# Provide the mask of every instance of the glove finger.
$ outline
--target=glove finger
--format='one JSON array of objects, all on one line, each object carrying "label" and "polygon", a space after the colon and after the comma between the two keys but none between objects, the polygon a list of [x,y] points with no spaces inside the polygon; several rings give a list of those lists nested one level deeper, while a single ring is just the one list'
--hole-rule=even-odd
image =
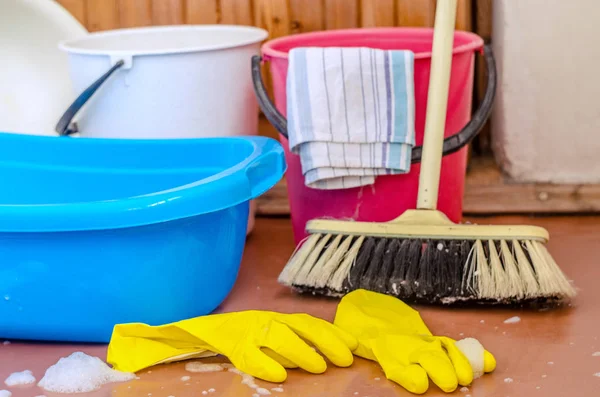
[{"label": "glove finger", "polygon": [[330,328],[344,343],[351,351],[355,350],[358,346],[359,343],[357,339],[349,333],[339,327],[336,326],[332,324],[328,323]]},{"label": "glove finger", "polygon": [[453,392],[458,386],[458,381],[456,372],[451,361],[447,354],[441,350],[428,350],[422,351],[417,354],[416,360],[423,368],[427,373],[431,379],[439,388],[448,393]]},{"label": "glove finger", "polygon": [[484,349],[484,371],[485,373],[489,373],[494,371],[496,367],[496,360],[494,356],[488,351]]},{"label": "glove finger", "polygon": [[420,365],[404,365],[398,360],[394,354],[395,350],[388,348],[388,345],[384,342],[382,338],[373,342],[373,353],[388,379],[400,385],[410,392],[417,394],[423,394],[428,390],[429,382],[426,371]]},{"label": "glove finger", "polygon": [[324,320],[316,318],[306,314],[293,314],[282,316],[281,321],[287,325],[302,338],[312,344],[328,358],[335,365],[341,367],[349,367],[353,362],[353,356],[350,346],[357,346],[357,344],[345,342],[353,342],[351,337],[346,341],[340,337],[341,333],[335,332],[332,324]]},{"label": "glove finger", "polygon": [[275,383],[280,383],[285,381],[287,377],[287,373],[284,367],[275,360],[265,354],[258,347],[247,345],[249,346],[244,346],[241,354],[233,354],[228,357],[234,366],[239,370],[259,379]]},{"label": "glove finger", "polygon": [[308,345],[286,325],[275,321],[271,325],[269,332],[262,345],[272,350],[279,355],[292,362],[301,368],[311,373],[320,374],[326,371],[327,365],[324,359],[314,350]]},{"label": "glove finger", "polygon": [[286,358],[280,355],[269,348],[262,348],[261,351],[282,365],[284,368],[289,369],[293,369],[298,368],[298,365],[292,362]]},{"label": "glove finger", "polygon": [[440,339],[443,346],[446,350],[454,368],[458,382],[462,386],[470,385],[473,381],[474,375],[473,369],[468,359],[456,345],[454,340],[446,337],[441,337]]}]

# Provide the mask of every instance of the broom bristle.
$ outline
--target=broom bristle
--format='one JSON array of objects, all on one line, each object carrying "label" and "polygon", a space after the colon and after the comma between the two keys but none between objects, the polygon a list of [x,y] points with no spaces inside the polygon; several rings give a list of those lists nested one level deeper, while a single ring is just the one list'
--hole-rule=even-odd
[{"label": "broom bristle", "polygon": [[326,234],[315,234],[310,236],[292,256],[279,277],[279,282],[298,291],[331,296],[340,296],[356,289],[366,289],[395,296],[408,301],[451,304],[458,302],[495,303],[515,303],[523,300],[534,301],[561,300],[575,296],[575,291],[542,242],[534,240],[456,240],[389,238]]}]

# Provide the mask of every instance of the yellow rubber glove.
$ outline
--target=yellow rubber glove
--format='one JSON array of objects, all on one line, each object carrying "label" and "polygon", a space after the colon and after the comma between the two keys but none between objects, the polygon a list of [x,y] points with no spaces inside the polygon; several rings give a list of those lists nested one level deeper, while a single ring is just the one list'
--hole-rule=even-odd
[{"label": "yellow rubber glove", "polygon": [[[458,347],[455,340],[447,337],[433,336],[421,318],[419,313],[395,297],[366,290],[361,289],[350,292],[342,298],[337,309],[334,324],[356,337],[359,343],[354,355],[376,361],[380,364],[387,378],[399,384],[412,393],[419,394],[426,392],[429,386],[429,378],[445,392],[453,392],[459,385],[466,386],[473,382],[474,372],[468,358]],[[496,362],[492,354],[483,350],[483,373],[495,370]]]},{"label": "yellow rubber glove", "polygon": [[309,372],[318,374],[326,371],[326,361],[304,341],[311,343],[334,364],[341,367],[351,366],[353,359],[352,351],[358,346],[355,338],[326,321],[306,314],[285,314],[263,311],[243,311],[231,313],[208,315],[159,326],[151,326],[139,323],[118,324],[114,328],[108,348],[107,361],[117,370],[135,372],[155,364],[220,354],[226,356],[236,368],[257,378],[276,383],[283,382],[287,376],[285,368],[299,367]]}]

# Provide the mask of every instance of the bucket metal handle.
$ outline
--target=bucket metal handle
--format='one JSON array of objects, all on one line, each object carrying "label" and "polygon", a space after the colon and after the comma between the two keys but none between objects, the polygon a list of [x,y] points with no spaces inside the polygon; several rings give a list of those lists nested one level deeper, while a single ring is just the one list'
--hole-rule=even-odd
[{"label": "bucket metal handle", "polygon": [[[497,74],[495,60],[490,44],[483,47],[483,54],[485,59],[487,71],[487,80],[486,91],[479,107],[466,126],[457,133],[444,139],[443,146],[443,155],[451,154],[459,150],[472,141],[475,136],[480,132],[491,114],[497,86]],[[263,60],[260,56],[256,55],[252,57],[252,74],[254,90],[259,105],[268,120],[276,129],[281,134],[287,139],[288,138],[287,127],[287,120],[275,106],[269,97],[263,81],[260,68]],[[421,161],[422,153],[422,146],[415,146],[412,150],[411,160],[413,164]]]},{"label": "bucket metal handle", "polygon": [[75,116],[84,105],[100,87],[116,70],[125,65],[125,61],[121,59],[114,64],[108,71],[99,78],[80,94],[64,113],[56,125],[55,129],[58,134],[62,136],[66,136],[78,132],[77,125],[71,122]]}]

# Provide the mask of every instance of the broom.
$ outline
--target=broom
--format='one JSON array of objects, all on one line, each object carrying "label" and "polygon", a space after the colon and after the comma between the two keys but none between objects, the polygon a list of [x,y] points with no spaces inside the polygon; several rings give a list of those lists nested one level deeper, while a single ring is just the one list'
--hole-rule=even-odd
[{"label": "broom", "polygon": [[296,291],[338,297],[359,288],[392,295],[407,301],[446,304],[465,302],[489,304],[506,304],[545,301],[560,301],[575,296],[575,290],[553,259],[545,246],[550,236],[545,229],[533,226],[506,226],[454,224],[441,212],[436,210],[447,104],[456,8],[456,0],[438,0],[436,10],[426,120],[417,204],[417,209],[406,211],[394,220],[383,223],[316,219],[308,222],[306,228],[309,235],[294,252],[277,280]]}]

